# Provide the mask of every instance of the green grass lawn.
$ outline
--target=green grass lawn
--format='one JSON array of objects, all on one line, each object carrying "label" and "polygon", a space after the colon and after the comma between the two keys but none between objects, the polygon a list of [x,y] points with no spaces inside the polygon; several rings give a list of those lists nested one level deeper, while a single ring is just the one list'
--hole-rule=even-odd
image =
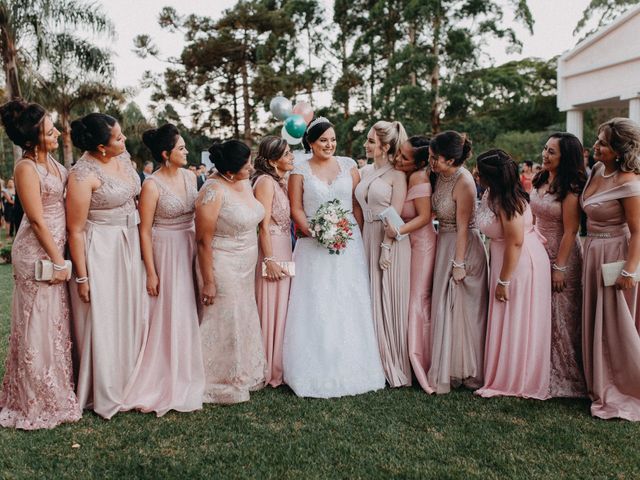
[{"label": "green grass lawn", "polygon": [[[349,478],[640,478],[640,424],[620,421],[603,421],[590,418],[587,401],[553,400],[544,402],[515,399],[479,399],[466,390],[442,396],[429,396],[413,387],[332,400],[298,399],[286,388],[266,389],[253,395],[249,403],[233,406],[206,406],[203,411],[189,414],[170,413],[162,418],[136,413],[119,414],[107,422],[88,411],[77,424],[61,426],[51,431],[24,432],[0,428],[0,478],[120,478]],[[0,359],[5,357],[10,318],[9,310],[12,282],[9,266],[0,264]]]}]

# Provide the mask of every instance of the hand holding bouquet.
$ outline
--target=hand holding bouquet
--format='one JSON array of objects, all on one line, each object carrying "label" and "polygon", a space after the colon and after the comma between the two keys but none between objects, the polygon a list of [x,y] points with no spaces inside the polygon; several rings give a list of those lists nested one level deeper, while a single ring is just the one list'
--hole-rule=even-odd
[{"label": "hand holding bouquet", "polygon": [[330,254],[340,254],[347,246],[347,242],[353,238],[353,232],[352,228],[355,224],[351,223],[348,217],[349,211],[343,208],[340,200],[336,199],[324,203],[320,206],[315,214],[309,221],[309,228],[312,237],[316,239],[321,245],[328,249]]}]

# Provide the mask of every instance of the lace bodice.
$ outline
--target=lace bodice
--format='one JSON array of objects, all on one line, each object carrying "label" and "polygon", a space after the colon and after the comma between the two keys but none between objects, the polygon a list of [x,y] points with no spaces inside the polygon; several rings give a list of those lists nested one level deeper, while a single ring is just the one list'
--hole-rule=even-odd
[{"label": "lace bodice", "polygon": [[125,215],[130,213],[136,209],[135,198],[140,192],[140,178],[132,166],[129,154],[126,152],[120,155],[117,160],[121,163],[122,171],[126,172],[128,176],[127,180],[106,173],[99,165],[98,161],[85,152],[71,170],[79,182],[92,175],[96,177],[102,184],[92,192],[90,210],[109,210],[113,213]]},{"label": "lace bodice", "polygon": [[184,182],[186,198],[181,197],[175,193],[159,178],[154,174],[149,177],[144,181],[152,181],[158,186],[159,196],[154,218],[154,225],[174,225],[194,220],[195,201],[198,194],[194,178],[192,173],[187,170],[179,169]]},{"label": "lace bodice", "polygon": [[[434,192],[432,196],[432,207],[437,217],[440,227],[443,232],[447,232],[456,231],[456,203],[453,199],[453,191],[456,184],[461,176],[465,176],[473,180],[472,174],[464,167],[460,167],[454,174],[448,177],[441,174],[438,176]],[[469,224],[469,228],[476,228],[475,215],[475,202]]]},{"label": "lace bodice", "polygon": [[272,235],[290,235],[290,206],[287,194],[286,187],[279,184],[271,177],[267,175],[262,175],[257,178],[254,184],[254,190],[260,181],[269,181],[273,183],[274,191],[274,195],[271,208],[271,221],[269,225],[269,230]]},{"label": "lace bodice", "polygon": [[339,199],[345,209],[352,211],[352,207],[353,183],[351,175],[351,169],[356,167],[354,160],[347,157],[336,157],[340,170],[335,180],[330,185],[314,175],[309,164],[309,160],[303,160],[294,167],[292,174],[297,174],[302,175],[304,179],[303,198],[303,206],[307,218],[311,218],[322,204],[333,199]]}]

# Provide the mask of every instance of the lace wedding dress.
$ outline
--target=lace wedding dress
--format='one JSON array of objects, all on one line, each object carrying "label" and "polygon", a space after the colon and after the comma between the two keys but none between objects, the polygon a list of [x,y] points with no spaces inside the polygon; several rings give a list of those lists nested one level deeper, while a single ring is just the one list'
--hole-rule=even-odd
[{"label": "lace wedding dress", "polygon": [[[355,226],[353,239],[340,255],[332,255],[313,238],[299,238],[295,248],[296,275],[292,282],[284,339],[283,356],[284,380],[298,396],[326,398],[357,394],[383,388],[385,380],[375,336],[371,308],[367,267],[360,230]],[[352,210],[352,184],[351,169],[356,166],[351,158],[337,157],[341,171],[331,185],[314,176],[307,159],[299,163],[291,173],[302,175],[304,184],[303,203],[307,218],[313,216],[322,203],[338,198],[347,210]]]}]

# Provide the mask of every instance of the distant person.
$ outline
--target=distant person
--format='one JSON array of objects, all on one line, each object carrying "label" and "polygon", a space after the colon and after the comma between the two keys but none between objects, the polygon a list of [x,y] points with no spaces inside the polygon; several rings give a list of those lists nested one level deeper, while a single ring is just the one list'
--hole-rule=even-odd
[{"label": "distant person", "polygon": [[533,162],[529,160],[525,160],[522,164],[522,172],[520,176],[520,181],[524,189],[529,194],[533,188],[532,181],[534,175],[533,168]]},{"label": "distant person", "polygon": [[8,237],[14,236],[17,230],[14,221],[14,208],[16,197],[16,192],[13,178],[9,178],[6,183],[6,187],[2,189],[1,193],[2,199],[3,216],[5,221],[6,235]]},{"label": "distant person", "polygon": [[197,171],[197,167],[194,165],[189,165],[188,168],[188,170],[192,172],[193,174],[197,176],[198,172]]},{"label": "distant person", "polygon": [[153,174],[154,165],[153,161],[145,161],[142,172],[139,173],[141,185],[144,181],[144,180]]},{"label": "distant person", "polygon": [[206,165],[201,163],[197,169],[197,190],[199,191],[206,181],[207,179],[207,169]]},{"label": "distant person", "polygon": [[356,162],[357,162],[358,168],[359,169],[361,170],[363,168],[368,164],[367,158],[365,157],[359,157]]}]

